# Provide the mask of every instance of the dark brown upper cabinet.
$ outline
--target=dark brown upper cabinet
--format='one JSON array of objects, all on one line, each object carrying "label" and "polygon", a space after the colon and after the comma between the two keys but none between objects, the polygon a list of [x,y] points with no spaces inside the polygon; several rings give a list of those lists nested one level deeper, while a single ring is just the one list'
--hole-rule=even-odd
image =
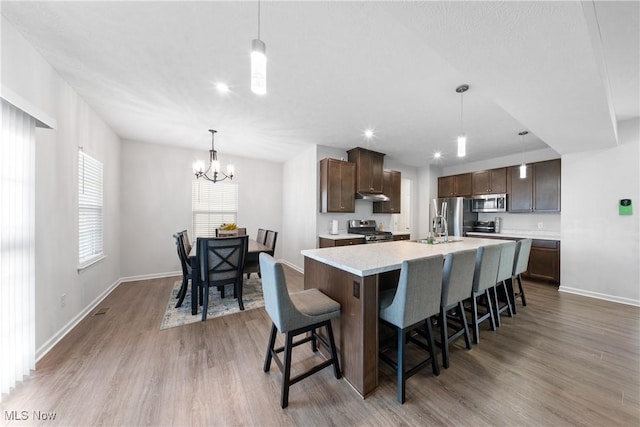
[{"label": "dark brown upper cabinet", "polygon": [[560,212],[561,208],[560,186],[561,184],[561,159],[549,160],[551,161],[538,162],[533,164],[533,212]]},{"label": "dark brown upper cabinet", "polygon": [[383,168],[384,154],[359,147],[357,147],[348,151],[348,161],[356,164],[356,192],[360,193],[383,194]]},{"label": "dark brown upper cabinet", "polygon": [[528,164],[526,178],[520,178],[520,166],[512,166],[508,168],[509,191],[508,192],[508,212],[531,212],[533,208],[533,191],[532,168],[530,164]]},{"label": "dark brown upper cabinet", "polygon": [[400,213],[401,205],[401,172],[390,170],[383,170],[383,194],[389,197],[390,200],[386,202],[373,202],[373,213],[388,213],[395,214]]},{"label": "dark brown upper cabinet", "polygon": [[497,168],[489,170],[474,172],[472,174],[472,179],[473,195],[496,194],[507,193],[507,168]]},{"label": "dark brown upper cabinet", "polygon": [[508,210],[511,212],[561,212],[560,196],[561,176],[561,159],[546,161],[527,164],[527,177],[522,180],[519,176],[519,166],[513,166],[508,169],[509,187],[508,196]]},{"label": "dark brown upper cabinet", "polygon": [[320,161],[320,212],[324,213],[331,212],[355,212],[355,196],[356,164],[331,158],[325,158]]},{"label": "dark brown upper cabinet", "polygon": [[470,196],[472,195],[472,174],[470,173],[440,177],[438,179],[438,197],[442,198],[447,197]]}]

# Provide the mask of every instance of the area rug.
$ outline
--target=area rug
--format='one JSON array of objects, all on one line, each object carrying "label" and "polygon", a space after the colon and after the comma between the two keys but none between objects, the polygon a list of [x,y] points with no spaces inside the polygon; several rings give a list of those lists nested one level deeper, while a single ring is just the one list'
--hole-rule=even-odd
[{"label": "area rug", "polygon": [[[166,307],[165,314],[160,327],[161,330],[184,325],[200,321],[202,317],[202,307],[199,307],[198,314],[194,315],[191,314],[191,296],[190,287],[181,307],[175,308],[177,301],[176,297],[179,291],[182,281],[175,282]],[[210,288],[207,315],[207,320],[240,312],[237,299],[233,298],[233,286],[229,285],[225,287],[225,298],[220,298],[220,294],[216,288]],[[245,311],[264,306],[264,302],[261,284],[261,279],[253,273],[250,278],[244,278],[243,289],[243,299]]]}]

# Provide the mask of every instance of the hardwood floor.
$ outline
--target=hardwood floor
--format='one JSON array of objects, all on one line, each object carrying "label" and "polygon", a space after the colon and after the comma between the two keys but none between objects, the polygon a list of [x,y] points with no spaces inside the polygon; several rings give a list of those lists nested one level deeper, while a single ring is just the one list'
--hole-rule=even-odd
[{"label": "hardwood floor", "polygon": [[[90,426],[95,425],[469,425],[478,426],[550,425],[637,426],[640,422],[640,312],[638,308],[558,292],[556,287],[525,281],[528,305],[513,318],[503,317],[503,326],[493,333],[485,325],[481,330],[480,343],[469,351],[459,339],[451,348],[451,366],[436,377],[426,368],[407,381],[407,403],[397,404],[395,374],[384,364],[380,364],[380,387],[363,401],[345,380],[336,380],[328,368],[291,387],[289,408],[282,410],[279,405],[280,372],[273,364],[271,374],[261,372],[271,322],[263,308],[165,330],[158,330],[174,278],[122,283],[99,307],[108,309],[105,314],[87,317],[38,363],[36,372],[2,402],[2,425]],[[296,348],[293,367],[304,367],[316,361],[308,345]],[[303,289],[303,275],[286,268],[290,290]],[[37,413],[55,413],[55,420],[37,420]],[[15,420],[26,413],[28,420]]]}]

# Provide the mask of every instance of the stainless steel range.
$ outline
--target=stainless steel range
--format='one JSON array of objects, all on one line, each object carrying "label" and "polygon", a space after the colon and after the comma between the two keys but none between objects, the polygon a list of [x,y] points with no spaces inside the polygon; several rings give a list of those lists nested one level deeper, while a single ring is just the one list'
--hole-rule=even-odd
[{"label": "stainless steel range", "polygon": [[393,241],[393,236],[391,232],[379,231],[375,220],[348,220],[348,233],[355,234],[360,234],[364,236],[366,243],[375,243]]}]

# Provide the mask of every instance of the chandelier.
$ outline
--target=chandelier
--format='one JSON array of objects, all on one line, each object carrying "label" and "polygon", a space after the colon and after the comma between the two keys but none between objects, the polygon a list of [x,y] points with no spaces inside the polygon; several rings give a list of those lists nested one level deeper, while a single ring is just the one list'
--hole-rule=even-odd
[{"label": "chandelier", "polygon": [[205,165],[203,161],[200,160],[193,163],[193,171],[197,179],[202,178],[214,183],[228,179],[232,180],[234,175],[234,165],[227,165],[227,170],[226,174],[220,171],[220,163],[217,158],[217,152],[214,147],[214,136],[217,131],[212,129],[208,130],[212,135],[212,146],[210,151],[209,149],[210,157],[210,162],[208,168],[204,169]]}]

